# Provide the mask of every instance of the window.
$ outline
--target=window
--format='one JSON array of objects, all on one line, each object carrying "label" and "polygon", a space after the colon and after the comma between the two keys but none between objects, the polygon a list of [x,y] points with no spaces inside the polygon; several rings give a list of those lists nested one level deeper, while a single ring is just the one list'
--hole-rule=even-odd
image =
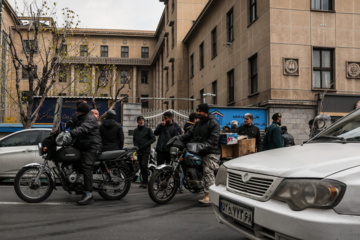
[{"label": "window", "polygon": [[[141,99],[142,108],[149,108],[149,103],[148,99]],[[141,98],[147,98],[150,96],[148,95],[141,95]]]},{"label": "window", "polygon": [[121,83],[128,83],[128,71],[126,70],[122,71],[121,72]]},{"label": "window", "polygon": [[108,46],[101,46],[101,57],[108,57]]},{"label": "window", "polygon": [[149,58],[149,48],[147,47],[142,47],[141,50],[141,58]]},{"label": "window", "polygon": [[333,7],[334,3],[333,5],[333,0],[312,0],[312,7],[311,5],[312,10],[318,10],[327,11],[331,11],[335,9]]},{"label": "window", "polygon": [[32,74],[33,78],[37,79],[38,75],[37,77],[37,65],[33,66],[32,66],[30,70],[26,69],[27,68],[22,68],[22,79],[28,79],[29,77],[29,73]]},{"label": "window", "polygon": [[99,87],[106,87],[108,83],[107,75],[107,71],[105,70],[101,70],[100,75],[98,79],[98,83]]},{"label": "window", "polygon": [[200,91],[200,95],[201,103],[204,103],[203,98],[204,100],[204,95],[203,97],[204,93],[204,89],[201,89]]},{"label": "window", "polygon": [[[194,111],[194,101],[191,101],[191,110]],[[194,99],[194,96],[189,97],[192,99]]]},{"label": "window", "polygon": [[172,41],[171,44],[172,48],[174,48],[174,28],[172,25],[171,34]]},{"label": "window", "polygon": [[216,79],[213,83],[212,81],[212,93],[216,95],[214,96],[213,97],[213,104],[216,105],[217,105],[217,82]]},{"label": "window", "polygon": [[169,50],[168,37],[166,39],[166,51],[168,57],[169,55]]},{"label": "window", "polygon": [[172,73],[172,87],[174,85],[175,81],[175,77],[174,70],[175,72],[174,68],[174,64],[172,61],[172,69],[171,69],[172,71],[171,75]]},{"label": "window", "polygon": [[202,42],[199,47],[200,63],[200,71],[203,67],[204,69],[204,42]]},{"label": "window", "polygon": [[128,58],[129,56],[129,47],[127,46],[122,46],[121,49],[121,57],[124,58]]},{"label": "window", "polygon": [[166,74],[166,89],[168,92],[169,88],[169,73],[167,69]]},{"label": "window", "polygon": [[101,93],[103,94],[99,94],[100,97],[108,97],[108,94],[107,94]]},{"label": "window", "polygon": [[175,7],[175,0],[172,0],[172,13],[174,11]]},{"label": "window", "polygon": [[234,102],[234,71],[233,69],[227,73],[228,81],[228,104],[230,104]]},{"label": "window", "polygon": [[254,93],[258,92],[258,77],[257,60],[257,55],[255,54],[254,56],[249,59],[250,77],[250,94],[254,94]]},{"label": "window", "polygon": [[141,71],[141,84],[148,84],[148,71]]},{"label": "window", "polygon": [[125,103],[129,102],[128,101],[128,96],[129,98],[128,94],[121,94],[120,97],[125,99],[121,100]]},{"label": "window", "polygon": [[88,56],[88,46],[86,45],[81,45],[80,48],[80,56],[84,57]]},{"label": "window", "polygon": [[67,74],[66,69],[63,68],[59,70],[59,82],[67,82]]},{"label": "window", "polygon": [[194,76],[194,57],[193,53],[190,57],[190,77],[193,78]]},{"label": "window", "polygon": [[61,46],[60,49],[60,55],[65,56],[66,56],[68,52],[67,51],[67,45],[65,44]]},{"label": "window", "polygon": [[22,103],[26,103],[27,102],[30,95],[30,91],[22,91],[21,94],[21,99]]},{"label": "window", "polygon": [[26,131],[28,132],[24,132],[16,134],[4,139],[5,140],[1,141],[1,147],[23,146],[37,145],[38,144],[40,140],[39,135],[40,131]]},{"label": "window", "polygon": [[334,87],[334,82],[333,75],[334,77],[333,55],[333,50],[331,49],[314,49],[313,52],[313,88],[326,89],[333,89]]},{"label": "window", "polygon": [[167,3],[166,8],[166,12],[167,22],[169,22],[169,8]]},{"label": "window", "polygon": [[[173,100],[171,100],[171,109],[174,109],[175,106],[174,105],[175,101]],[[170,96],[170,98],[174,98],[174,96]]]},{"label": "window", "polygon": [[82,83],[87,83],[89,81],[90,77],[90,70],[86,68],[84,68],[80,70],[79,73],[79,82]]},{"label": "window", "polygon": [[32,50],[33,52],[34,53],[38,53],[38,42],[37,42],[34,40],[26,40],[22,41],[24,42],[25,51],[28,53],[30,53]]},{"label": "window", "polygon": [[212,58],[215,58],[217,55],[217,32],[216,27],[212,30],[211,35],[211,44],[212,50],[211,48],[212,52]]},{"label": "window", "polygon": [[233,9],[231,9],[227,14],[227,42],[233,42],[234,40],[234,28],[233,23],[234,25],[233,20]]},{"label": "window", "polygon": [[249,24],[250,24],[256,20],[257,18],[256,11],[257,13],[257,0],[249,0]]},{"label": "window", "polygon": [[59,93],[58,96],[66,96],[66,93]]}]

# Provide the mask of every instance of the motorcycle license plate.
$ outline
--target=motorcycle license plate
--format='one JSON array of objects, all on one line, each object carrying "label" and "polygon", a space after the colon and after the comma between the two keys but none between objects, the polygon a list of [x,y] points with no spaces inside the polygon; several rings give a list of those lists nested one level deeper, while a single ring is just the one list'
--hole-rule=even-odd
[{"label": "motorcycle license plate", "polygon": [[253,218],[254,212],[253,208],[245,205],[231,202],[227,200],[221,199],[220,198],[219,206],[219,210],[224,214],[231,217],[241,223],[247,226],[252,228],[253,226]]}]

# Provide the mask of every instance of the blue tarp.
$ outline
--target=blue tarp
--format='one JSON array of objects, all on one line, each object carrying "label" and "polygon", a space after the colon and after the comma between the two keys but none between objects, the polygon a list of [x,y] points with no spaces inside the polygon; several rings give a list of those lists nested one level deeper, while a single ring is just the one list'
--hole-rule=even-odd
[{"label": "blue tarp", "polygon": [[254,118],[253,123],[256,126],[261,130],[264,130],[267,126],[267,109],[255,108],[241,108],[219,107],[210,107],[209,112],[211,114],[213,114],[219,123],[221,128],[224,126],[229,126],[230,128],[230,123],[232,120],[236,120],[239,122],[239,126],[243,124],[244,122],[244,117],[246,113],[248,113],[252,114]]}]

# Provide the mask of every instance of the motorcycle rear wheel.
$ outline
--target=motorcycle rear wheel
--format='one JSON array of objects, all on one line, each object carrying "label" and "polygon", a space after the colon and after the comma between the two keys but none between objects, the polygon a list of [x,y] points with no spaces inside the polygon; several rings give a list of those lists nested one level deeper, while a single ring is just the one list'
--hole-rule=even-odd
[{"label": "motorcycle rear wheel", "polygon": [[111,180],[113,181],[106,180],[103,185],[103,189],[99,193],[100,196],[107,200],[119,200],[126,196],[126,195],[129,191],[131,186],[131,181],[132,177],[130,175],[126,170],[118,168],[110,168],[109,170],[114,176],[115,177]]},{"label": "motorcycle rear wheel", "polygon": [[53,181],[49,173],[45,172],[42,173],[38,181],[35,180],[39,172],[39,168],[35,167],[31,167],[27,168],[22,168],[17,174],[15,179],[14,184],[15,191],[19,198],[20,198],[26,202],[31,203],[38,203],[43,201],[47,199],[51,194],[53,190]]},{"label": "motorcycle rear wheel", "polygon": [[164,204],[170,201],[175,195],[180,184],[179,179],[178,173],[176,172],[173,173],[169,171],[163,170],[158,170],[153,173],[148,185],[148,192],[151,199],[156,203],[160,204]]}]

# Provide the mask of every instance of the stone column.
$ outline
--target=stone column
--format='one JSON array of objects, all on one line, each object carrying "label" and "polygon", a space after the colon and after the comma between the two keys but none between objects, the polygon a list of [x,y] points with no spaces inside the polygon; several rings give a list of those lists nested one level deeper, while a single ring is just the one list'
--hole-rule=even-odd
[{"label": "stone column", "polygon": [[95,73],[95,65],[92,65],[91,80],[91,95],[94,95],[95,93],[95,85],[96,87],[95,75],[96,71]]},{"label": "stone column", "polygon": [[113,73],[112,73],[113,75],[111,84],[112,88],[112,93],[111,93],[115,98],[116,91],[117,91],[116,76],[116,67],[113,68]]},{"label": "stone column", "polygon": [[[133,89],[133,97],[140,97],[138,96],[137,95],[137,67],[135,66],[134,65],[132,69],[133,73],[132,75]],[[135,103],[137,102],[137,98],[131,98],[134,100],[131,102]]]},{"label": "stone column", "polygon": [[73,65],[71,65],[71,77],[70,82],[71,80],[70,87],[70,95],[75,96],[75,66]]}]

